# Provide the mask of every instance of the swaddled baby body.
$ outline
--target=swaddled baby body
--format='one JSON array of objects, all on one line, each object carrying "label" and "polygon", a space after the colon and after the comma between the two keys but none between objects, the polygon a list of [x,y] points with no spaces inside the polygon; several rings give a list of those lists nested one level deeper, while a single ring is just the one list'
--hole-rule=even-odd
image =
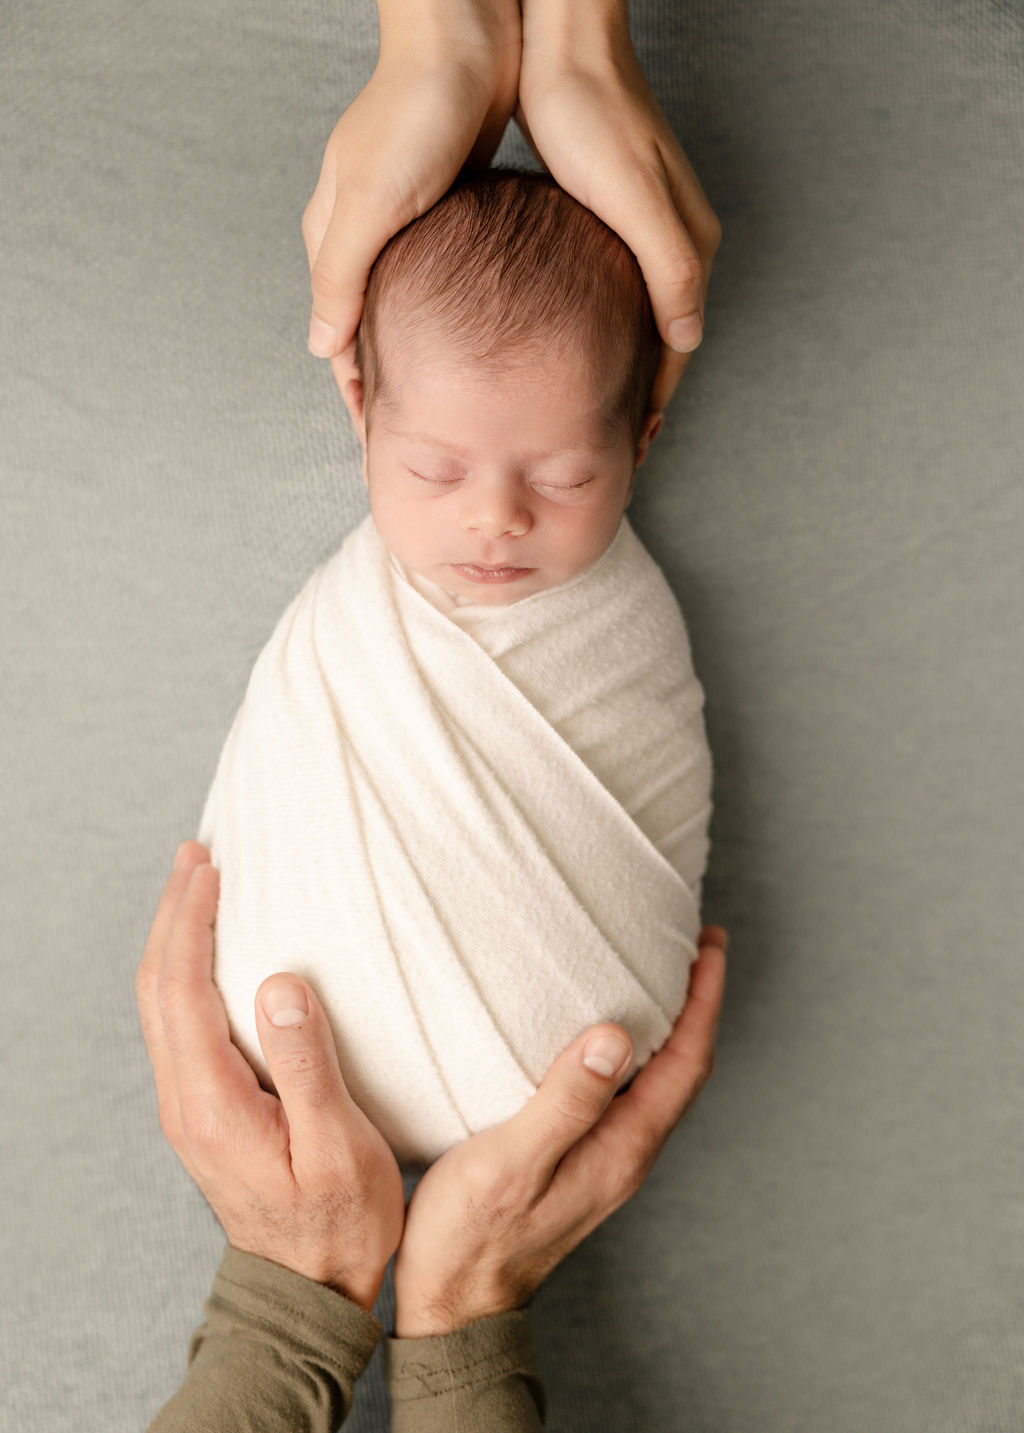
[{"label": "swaddled baby body", "polygon": [[697,934],[710,805],[711,764],[684,624],[669,587],[624,516],[637,468],[662,420],[648,409],[660,348],[639,266],[619,238],[545,176],[498,170],[464,181],[387,245],[371,273],[357,347],[358,375],[342,391],[360,441],[371,513],[290,604],[257,662],[219,763],[199,829],[221,874],[214,966],[235,1039],[265,1079],[253,1015],[253,995],[266,974],[290,968],[314,985],[332,1022],[348,1087],[406,1166],[424,1166],[460,1138],[516,1113],[559,1052],[587,1025],[614,1019],[631,1031],[637,1068],[662,1044],[683,1002]]}]

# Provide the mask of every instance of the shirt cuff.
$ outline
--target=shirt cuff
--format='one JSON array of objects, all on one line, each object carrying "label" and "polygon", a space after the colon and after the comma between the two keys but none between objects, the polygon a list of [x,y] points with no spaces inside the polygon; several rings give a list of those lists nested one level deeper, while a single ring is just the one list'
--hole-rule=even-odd
[{"label": "shirt cuff", "polygon": [[412,1339],[388,1338],[386,1349],[388,1381],[393,1411],[393,1433],[430,1433],[434,1429],[450,1429],[454,1412],[476,1420],[467,1426],[487,1427],[488,1432],[540,1430],[546,1410],[545,1387],[538,1371],[528,1309],[484,1317],[448,1334]]},{"label": "shirt cuff", "polygon": [[344,1296],[271,1261],[227,1245],[205,1309],[206,1321],[191,1337],[188,1368],[183,1384],[150,1425],[150,1433],[278,1433],[333,1433],[351,1406],[355,1383],[384,1331],[378,1321]]},{"label": "shirt cuff", "polygon": [[278,1263],[227,1245],[213,1284],[210,1303],[227,1306],[253,1324],[278,1327],[289,1341],[300,1342],[311,1352],[319,1355],[326,1366],[335,1365],[354,1380],[364,1370],[384,1330],[378,1319],[334,1289],[318,1283]]}]

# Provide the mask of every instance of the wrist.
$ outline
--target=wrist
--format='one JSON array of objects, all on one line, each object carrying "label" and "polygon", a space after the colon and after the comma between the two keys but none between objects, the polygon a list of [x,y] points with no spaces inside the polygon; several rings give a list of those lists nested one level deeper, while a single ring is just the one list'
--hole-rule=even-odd
[{"label": "wrist", "polygon": [[421,1338],[450,1333],[480,1319],[522,1308],[529,1302],[533,1289],[513,1285],[513,1281],[482,1277],[483,1269],[477,1268],[472,1286],[457,1282],[441,1287],[436,1280],[431,1285],[401,1277],[397,1268],[395,1276],[395,1336],[401,1338]]},{"label": "wrist", "polygon": [[343,1274],[339,1276],[332,1276],[320,1281],[368,1313],[372,1313],[373,1308],[383,1282],[383,1272],[378,1276],[362,1280]]},{"label": "wrist", "polygon": [[271,1252],[249,1247],[244,1240],[239,1242],[231,1241],[236,1248],[280,1264],[301,1276],[338,1293],[367,1312],[371,1312],[383,1282],[385,1269],[359,1268],[354,1265],[340,1268],[335,1262],[325,1257],[303,1256],[292,1249]]},{"label": "wrist", "polygon": [[414,1339],[440,1336],[452,1333],[480,1319],[508,1312],[517,1305],[508,1302],[498,1307],[460,1307],[437,1304],[402,1305],[396,1301],[395,1338]]},{"label": "wrist", "polygon": [[524,64],[528,56],[531,63],[576,67],[608,63],[621,56],[624,48],[631,51],[632,47],[628,24],[627,0],[522,0],[522,33]]},{"label": "wrist", "polygon": [[381,59],[400,58],[404,61],[431,65],[469,62],[485,66],[503,50],[511,45],[519,48],[522,30],[521,12],[517,0],[378,0]]}]

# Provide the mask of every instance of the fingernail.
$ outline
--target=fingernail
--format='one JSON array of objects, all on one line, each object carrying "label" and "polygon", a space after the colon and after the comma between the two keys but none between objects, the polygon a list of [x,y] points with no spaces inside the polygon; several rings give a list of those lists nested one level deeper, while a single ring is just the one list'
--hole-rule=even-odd
[{"label": "fingernail", "polygon": [[174,869],[179,870],[183,865],[185,861],[185,851],[187,842],[183,842],[178,846],[174,860]]},{"label": "fingernail", "polygon": [[630,1047],[621,1037],[605,1034],[591,1038],[584,1047],[583,1056],[583,1064],[604,1078],[610,1078],[622,1072],[630,1056]]},{"label": "fingernail", "polygon": [[312,315],[310,323],[308,341],[309,350],[314,356],[327,357],[333,356],[336,351],[337,341],[337,334],[335,329],[315,315]]},{"label": "fingernail", "polygon": [[689,318],[675,320],[670,323],[668,331],[668,338],[670,346],[678,352],[689,352],[695,349],[700,343],[702,339],[702,327],[700,317],[692,314]]},{"label": "fingernail", "polygon": [[292,1027],[302,1022],[309,1014],[308,1001],[303,987],[290,984],[272,986],[263,997],[263,1007],[272,1024],[279,1028]]}]

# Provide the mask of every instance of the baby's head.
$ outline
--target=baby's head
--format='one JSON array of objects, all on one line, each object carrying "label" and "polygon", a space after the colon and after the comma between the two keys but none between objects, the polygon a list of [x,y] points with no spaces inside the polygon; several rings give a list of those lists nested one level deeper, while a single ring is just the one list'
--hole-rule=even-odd
[{"label": "baby's head", "polygon": [[501,605],[568,580],[597,560],[613,540],[631,492],[634,472],[661,424],[661,415],[648,410],[661,347],[639,264],[616,234],[545,175],[498,168],[461,181],[432,208],[389,241],[371,271],[355,350],[360,377],[342,389],[360,441],[373,518],[385,544],[408,568],[478,602]]}]

